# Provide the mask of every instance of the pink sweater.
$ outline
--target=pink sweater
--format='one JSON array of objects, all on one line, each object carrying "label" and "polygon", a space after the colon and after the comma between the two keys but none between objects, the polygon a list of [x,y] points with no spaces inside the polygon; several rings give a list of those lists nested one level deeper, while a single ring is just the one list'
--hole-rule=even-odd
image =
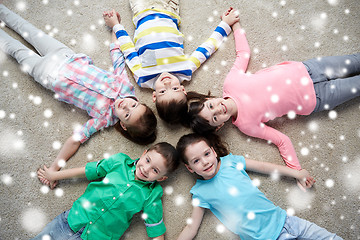
[{"label": "pink sweater", "polygon": [[223,97],[233,99],[237,105],[238,113],[237,117],[233,119],[233,124],[237,126],[239,130],[248,135],[270,141],[278,147],[281,155],[288,167],[300,170],[301,167],[293,146],[289,138],[279,131],[264,124],[270,120],[284,115],[289,113],[303,115],[308,115],[314,110],[316,103],[316,98],[313,83],[304,65],[300,62],[284,62],[257,72],[254,74],[245,73],[250,59],[250,49],[244,32],[240,29],[234,32],[236,48],[236,60],[225,80],[223,88]]}]

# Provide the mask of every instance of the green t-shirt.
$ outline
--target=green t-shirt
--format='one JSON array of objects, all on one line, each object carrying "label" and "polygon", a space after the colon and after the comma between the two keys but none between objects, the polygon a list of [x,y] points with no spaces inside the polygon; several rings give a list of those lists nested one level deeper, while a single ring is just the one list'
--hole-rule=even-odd
[{"label": "green t-shirt", "polygon": [[85,226],[85,228],[81,236],[82,239],[92,239],[96,240],[103,239],[114,239],[118,240],[129,226],[133,215],[143,210],[143,214],[148,236],[152,238],[164,234],[166,230],[163,220],[163,212],[161,199],[163,192],[162,187],[156,182],[146,182],[135,180],[136,160],[132,160],[129,156],[120,153],[97,162],[91,162],[86,165],[85,172],[88,180],[94,180],[102,178],[102,181],[95,181],[90,183],[81,197],[75,201],[69,213],[68,220],[69,225],[74,232],[76,232]]}]

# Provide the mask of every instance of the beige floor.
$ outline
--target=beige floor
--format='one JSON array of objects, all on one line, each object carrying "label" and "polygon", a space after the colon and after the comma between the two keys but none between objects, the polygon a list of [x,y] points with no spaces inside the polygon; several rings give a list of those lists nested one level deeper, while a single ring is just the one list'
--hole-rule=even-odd
[{"label": "beige floor", "polygon": [[[43,164],[50,164],[58,154],[57,143],[63,144],[76,124],[85,122],[88,118],[85,112],[54,99],[52,93],[44,89],[21,71],[16,61],[0,52],[0,76],[2,88],[0,95],[0,210],[0,239],[27,239],[34,236],[47,223],[60,213],[70,208],[72,204],[83,192],[87,185],[87,180],[62,181],[56,190],[45,193],[34,174],[37,168]],[[188,55],[209,36],[219,21],[219,16],[229,5],[240,9],[241,24],[246,30],[252,53],[249,69],[251,73],[284,60],[304,60],[319,56],[348,54],[360,51],[360,6],[358,0],[290,1],[260,1],[224,1],[216,0],[200,1],[182,0],[180,4],[182,20],[181,29],[186,38],[185,49]],[[260,182],[260,188],[270,200],[284,209],[337,233],[345,239],[360,239],[360,153],[360,99],[356,99],[335,109],[337,119],[328,118],[328,111],[305,117],[299,116],[293,121],[285,117],[269,123],[288,135],[292,140],[303,167],[309,170],[317,180],[314,189],[306,194],[299,192],[293,179],[273,180],[269,177],[250,173],[251,178]],[[101,22],[103,10],[114,8],[120,12],[124,24],[131,36],[134,30],[131,20],[131,12],[127,0],[92,1],[88,0],[60,1],[4,0],[5,5],[76,51],[90,55],[97,65],[106,69],[111,66],[107,44],[110,39],[110,34]],[[165,190],[163,199],[164,207],[164,218],[167,228],[166,239],[176,239],[191,213],[191,197],[189,191],[195,180],[182,166],[171,178],[162,184]],[[135,158],[142,154],[143,148],[120,137],[113,128],[97,134],[83,146],[68,163],[67,168],[82,166],[88,161],[101,159],[106,154],[124,152]],[[223,81],[234,60],[234,43],[232,33],[225,44],[194,75],[192,81],[185,86],[189,90],[197,90],[204,93],[210,90],[216,95],[220,95]],[[229,144],[232,152],[257,160],[283,164],[275,146],[243,135],[230,123],[219,132]],[[223,228],[211,212],[207,211],[196,239],[240,239],[229,231]],[[170,127],[159,120],[158,139],[175,144],[180,136],[191,131],[180,127]],[[122,239],[147,239],[141,218],[137,216]],[[136,87],[136,92],[140,99],[153,107],[150,91]],[[12,31],[4,30],[17,38]],[[52,116],[45,115],[51,110]]]}]

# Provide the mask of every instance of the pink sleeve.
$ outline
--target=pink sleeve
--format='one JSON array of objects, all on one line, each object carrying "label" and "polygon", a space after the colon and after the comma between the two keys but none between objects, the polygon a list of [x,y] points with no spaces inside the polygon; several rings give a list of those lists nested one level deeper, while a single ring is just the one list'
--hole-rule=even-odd
[{"label": "pink sleeve", "polygon": [[275,129],[266,125],[267,124],[259,123],[262,124],[258,126],[254,126],[248,127],[249,131],[242,131],[247,135],[263,139],[275,144],[278,148],[281,156],[285,162],[288,167],[293,169],[300,170],[302,169],[291,141],[286,135]]},{"label": "pink sleeve", "polygon": [[250,49],[246,37],[245,33],[243,29],[237,29],[234,33],[235,40],[236,54],[236,59],[232,69],[236,69],[245,72],[247,69],[250,58]]},{"label": "pink sleeve", "polygon": [[92,135],[98,131],[106,127],[107,127],[107,122],[106,120],[102,120],[95,118],[90,118],[85,124],[78,128],[74,130],[73,135],[74,139],[83,143],[88,140],[91,136]]}]

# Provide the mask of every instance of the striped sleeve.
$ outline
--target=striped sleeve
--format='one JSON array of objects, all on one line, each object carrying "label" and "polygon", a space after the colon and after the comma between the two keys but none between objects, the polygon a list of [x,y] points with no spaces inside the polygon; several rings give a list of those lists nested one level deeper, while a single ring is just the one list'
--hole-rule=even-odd
[{"label": "striped sleeve", "polygon": [[199,68],[201,64],[205,62],[219,47],[226,38],[231,31],[231,27],[226,23],[223,21],[221,21],[209,38],[208,37],[207,41],[200,45],[192,54],[189,59],[192,64],[191,63],[191,68],[192,72],[193,72]]},{"label": "striped sleeve", "polygon": [[126,63],[132,72],[135,74],[136,70],[139,70],[141,67],[141,65],[138,53],[136,50],[135,46],[128,34],[122,25],[118,24],[113,27],[113,31],[115,32],[117,38],[120,45],[120,48],[124,55],[126,59]]},{"label": "striped sleeve", "polygon": [[111,43],[110,46],[110,53],[113,65],[115,75],[121,75],[121,74],[125,69],[125,63],[124,56],[120,49],[119,45],[115,44],[116,43]]}]

